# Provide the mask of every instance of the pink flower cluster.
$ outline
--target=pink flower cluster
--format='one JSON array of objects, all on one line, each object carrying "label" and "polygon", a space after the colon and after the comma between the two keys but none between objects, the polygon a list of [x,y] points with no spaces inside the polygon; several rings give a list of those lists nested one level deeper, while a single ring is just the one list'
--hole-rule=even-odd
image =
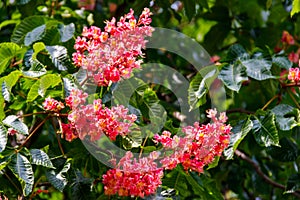
[{"label": "pink flower cluster", "polygon": [[155,193],[157,187],[162,184],[161,179],[163,176],[163,169],[158,167],[154,161],[158,158],[157,152],[153,152],[147,157],[142,158],[137,161],[136,159],[133,159],[133,155],[131,152],[127,152],[125,156],[121,159],[115,169],[111,169],[106,172],[103,176],[103,182],[106,195],[113,195],[117,194],[120,196],[131,196],[144,198],[142,197]]},{"label": "pink flower cluster", "polygon": [[150,16],[152,14],[148,8],[145,8],[138,20],[135,19],[133,10],[131,9],[129,13],[124,16],[123,15],[117,23],[114,17],[111,21],[107,21],[104,31],[97,27],[93,26],[89,28],[85,27],[82,33],[82,37],[78,37],[74,47],[76,51],[73,55],[73,60],[76,65],[81,67],[89,72],[89,76],[93,77],[96,84],[100,86],[107,86],[113,82],[117,82],[122,78],[126,78],[130,77],[131,73],[134,68],[139,68],[142,61],[138,58],[143,56],[142,50],[145,46],[146,42],[145,37],[151,35],[154,29],[150,26],[151,20]]},{"label": "pink flower cluster", "polygon": [[192,170],[201,173],[203,172],[203,167],[207,165],[212,162],[216,156],[220,156],[225,148],[228,147],[231,127],[232,126],[223,124],[227,121],[226,113],[221,113],[219,117],[216,117],[217,111],[212,109],[208,111],[208,117],[212,119],[213,123],[208,123],[210,124],[200,126],[198,122],[195,123],[194,126],[188,126],[183,128],[182,130],[185,134],[185,137],[179,137],[175,135],[171,138],[171,132],[165,131],[160,135],[156,134],[154,138],[156,142],[160,142],[164,148],[171,150],[173,152],[171,155],[164,157],[161,161],[164,168],[169,169],[174,169],[179,163],[183,166],[185,170]]},{"label": "pink flower cluster", "polygon": [[63,130],[67,138],[71,140],[77,136],[81,139],[83,139],[87,136],[89,136],[91,141],[94,141],[99,139],[102,133],[108,136],[111,140],[115,140],[118,135],[128,135],[129,129],[132,125],[136,119],[136,115],[128,115],[128,109],[121,105],[113,107],[110,109],[102,105],[101,99],[96,100],[91,104],[84,105],[85,99],[88,95],[77,89],[73,89],[70,95],[66,99],[67,105],[69,105],[72,109],[71,113],[67,116],[70,123],[62,126]]},{"label": "pink flower cluster", "polygon": [[288,80],[292,81],[293,82],[299,82],[300,78],[300,73],[299,68],[290,68],[289,71],[288,76]]},{"label": "pink flower cluster", "polygon": [[56,100],[50,97],[47,97],[43,103],[43,106],[45,110],[52,111],[56,112],[62,110],[64,108],[64,104],[63,103]]}]

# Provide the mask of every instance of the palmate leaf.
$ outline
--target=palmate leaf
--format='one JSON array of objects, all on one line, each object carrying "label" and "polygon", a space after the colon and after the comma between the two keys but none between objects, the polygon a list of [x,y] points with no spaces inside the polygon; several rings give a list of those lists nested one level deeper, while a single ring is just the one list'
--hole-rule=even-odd
[{"label": "palmate leaf", "polygon": [[71,164],[70,160],[67,160],[64,165],[62,169],[57,173],[53,170],[47,171],[46,174],[47,178],[52,185],[57,189],[62,192],[65,187],[66,186],[68,182],[66,177],[65,176],[65,175],[69,170],[71,166]]},{"label": "palmate leaf", "polygon": [[190,84],[188,91],[188,102],[190,106],[190,111],[197,108],[202,105],[206,102],[206,95],[208,91],[208,89],[211,83],[212,82],[210,81],[215,79],[217,75],[217,71],[216,69],[212,69],[212,70],[208,72],[202,78],[202,74],[198,73],[197,74],[193,79]]},{"label": "palmate leaf", "polygon": [[237,62],[233,64],[225,64],[222,68],[218,76],[228,88],[234,91],[238,92],[240,89],[243,81],[247,81],[248,79],[246,71],[246,68],[241,64]]},{"label": "palmate leaf", "polygon": [[17,60],[22,58],[22,57],[25,52],[25,48],[22,48],[17,45],[17,44],[10,42],[6,42],[8,43],[1,43],[0,46],[0,74],[3,73],[10,63],[11,63],[12,59],[16,58]]},{"label": "palmate leaf", "polygon": [[31,164],[30,163],[27,158],[19,153],[13,155],[12,159],[8,166],[9,168],[15,175],[19,179],[23,189],[23,193],[25,196],[29,195],[32,191],[34,183],[34,176]]},{"label": "palmate leaf", "polygon": [[44,151],[37,149],[32,149],[31,148],[30,153],[32,157],[32,164],[39,165],[49,168],[55,168],[52,163],[49,157]]},{"label": "palmate leaf", "polygon": [[52,61],[55,67],[59,70],[64,71],[73,66],[70,59],[67,53],[67,49],[66,48],[62,46],[57,45],[55,46],[46,46],[46,49],[49,53]]},{"label": "palmate leaf", "polygon": [[0,153],[5,149],[7,142],[7,131],[5,127],[1,124],[0,125]]},{"label": "palmate leaf", "polygon": [[14,129],[20,133],[24,135],[28,135],[28,129],[27,125],[22,122],[17,116],[13,115],[11,115],[7,116],[3,121],[3,124]]},{"label": "palmate leaf", "polygon": [[299,125],[299,122],[295,121],[297,120],[297,116],[299,116],[299,112],[298,109],[286,104],[280,104],[276,106],[270,111],[273,112],[275,114],[276,118],[276,123],[280,130],[286,131],[290,130],[295,127]]},{"label": "palmate leaf", "polygon": [[279,137],[275,122],[275,116],[271,111],[267,112],[265,116],[262,116],[258,117],[254,116],[254,120],[252,120],[253,124],[253,129],[252,127],[254,137],[257,143],[262,146],[268,147],[272,145],[279,146]]},{"label": "palmate leaf", "polygon": [[237,125],[233,127],[231,136],[230,137],[230,142],[228,146],[224,151],[224,156],[225,154],[226,159],[232,159],[234,155],[234,152],[237,148],[240,143],[252,129],[253,125],[252,121],[248,118],[246,120],[240,121]]}]

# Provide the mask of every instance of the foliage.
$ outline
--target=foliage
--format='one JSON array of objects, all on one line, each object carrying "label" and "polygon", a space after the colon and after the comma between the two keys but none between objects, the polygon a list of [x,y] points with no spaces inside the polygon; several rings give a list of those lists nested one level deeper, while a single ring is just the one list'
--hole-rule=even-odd
[{"label": "foliage", "polygon": [[[0,199],[130,199],[130,193],[137,198],[154,199],[287,199],[300,198],[299,152],[300,140],[300,90],[300,62],[300,9],[298,0],[240,0],[150,1],[130,1],[20,0],[12,1],[0,1],[0,186]],[[188,49],[197,62],[189,63],[189,59],[167,49],[144,48],[126,35],[118,35],[105,27],[105,21],[119,18],[133,9],[135,14],[128,14],[128,21],[145,12],[145,6],[153,13],[151,26],[172,29],[191,37],[213,56],[202,71],[197,66],[204,65],[195,49]],[[119,68],[117,72],[110,69],[89,71],[95,57],[105,66],[114,60],[113,48],[108,50],[95,44],[99,38],[82,33],[82,30],[105,32],[100,39],[111,42],[107,46],[119,43],[118,49],[129,59],[120,61],[123,65],[131,65],[126,70]],[[156,65],[147,68],[146,63],[160,63],[158,67],[172,66],[169,70],[178,72],[160,82],[150,72]],[[227,117],[221,113],[219,122],[211,112],[207,118],[204,112],[216,104],[220,110],[226,110]],[[139,39],[151,35],[149,22],[133,25],[141,26]],[[155,151],[162,151],[166,156],[161,167],[152,164],[160,157]],[[80,60],[73,60],[76,52],[90,61],[81,67]],[[130,158],[148,153],[149,156],[134,162]],[[83,40],[89,48],[74,46]],[[119,183],[119,188],[109,191],[108,187]],[[188,86],[182,90],[178,87],[188,80]],[[188,120],[198,113],[197,123]],[[136,184],[140,179],[149,184],[143,186]],[[110,161],[104,164],[94,155],[101,155],[101,159]],[[187,109],[188,115],[183,115],[181,106]],[[174,95],[184,90],[184,97]],[[94,76],[96,80],[88,80],[88,76]],[[220,93],[214,92],[219,88],[223,88]],[[171,158],[177,158],[175,165]],[[96,134],[91,130],[101,130]],[[108,136],[99,138],[100,134]],[[163,41],[168,38],[157,38]],[[130,48],[122,49],[123,45]],[[140,66],[142,59],[145,64]],[[196,134],[189,138],[190,133]]]}]

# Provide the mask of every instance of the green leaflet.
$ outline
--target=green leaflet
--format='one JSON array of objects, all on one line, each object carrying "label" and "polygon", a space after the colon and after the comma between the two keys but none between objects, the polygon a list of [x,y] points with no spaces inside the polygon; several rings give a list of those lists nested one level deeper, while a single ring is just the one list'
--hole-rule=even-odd
[{"label": "green leaflet", "polygon": [[246,120],[240,121],[237,125],[233,127],[231,136],[230,137],[230,142],[228,146],[224,151],[224,156],[225,154],[226,159],[232,159],[234,155],[234,151],[236,150],[240,143],[246,136],[251,130],[253,128],[253,124],[249,117]]},{"label": "green leaflet", "polygon": [[211,66],[205,69],[209,69],[209,71],[203,73],[205,74],[204,77],[202,73],[197,73],[197,74],[193,79],[190,84],[188,91],[188,102],[190,106],[190,111],[195,109],[202,105],[206,102],[206,94],[208,93],[208,89],[210,86],[212,82],[216,77],[218,73],[214,66]]},{"label": "green leaflet", "polygon": [[272,112],[268,111],[264,116],[258,116],[260,117],[254,116],[254,120],[252,120],[253,124],[253,129],[252,127],[254,137],[256,141],[259,145],[267,147],[272,145],[279,146],[279,137],[275,122],[275,116]]},{"label": "green leaflet", "polygon": [[37,149],[32,149],[31,148],[30,153],[32,157],[32,164],[39,165],[49,168],[55,168],[52,163],[49,157],[44,151]]},{"label": "green leaflet", "polygon": [[28,135],[29,133],[28,134],[28,129],[27,125],[22,122],[17,116],[13,115],[11,115],[7,116],[3,121],[3,124],[10,127],[14,129],[20,133],[24,135]]},{"label": "green leaflet", "polygon": [[71,166],[71,161],[69,158],[65,163],[62,169],[58,172],[57,172],[54,170],[47,171],[46,174],[47,178],[52,185],[57,189],[62,192],[65,187],[66,186],[68,182],[66,177],[65,175],[69,170]]},{"label": "green leaflet", "polygon": [[23,193],[25,196],[29,195],[32,191],[34,183],[34,176],[33,172],[32,167],[29,161],[26,157],[19,153],[13,155],[12,159],[8,166],[10,169],[15,175],[19,180],[21,184],[23,189]]},{"label": "green leaflet", "polygon": [[0,153],[5,149],[7,142],[7,131],[5,127],[1,124],[0,125]]},{"label": "green leaflet", "polygon": [[243,81],[247,81],[248,79],[246,71],[246,68],[240,63],[237,62],[233,64],[225,64],[222,68],[220,72],[218,77],[222,80],[225,85],[230,89],[237,92],[240,90]]},{"label": "green leaflet", "polygon": [[11,42],[6,42],[8,43],[1,43],[0,46],[0,74],[3,73],[10,64],[12,60],[12,59],[21,60],[24,54],[26,49],[24,48],[22,48],[16,44]]},{"label": "green leaflet", "polygon": [[46,92],[50,87],[54,87],[60,84],[61,83],[61,79],[59,75],[57,74],[48,74],[43,76],[33,84],[29,91],[27,98],[27,102],[31,102],[35,100],[40,94],[41,97],[45,97]]}]

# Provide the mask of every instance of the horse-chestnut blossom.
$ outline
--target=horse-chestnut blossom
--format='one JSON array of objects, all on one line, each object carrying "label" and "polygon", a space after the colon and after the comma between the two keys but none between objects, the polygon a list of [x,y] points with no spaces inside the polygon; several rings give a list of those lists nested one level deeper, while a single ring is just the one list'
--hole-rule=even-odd
[{"label": "horse-chestnut blossom", "polygon": [[300,79],[300,73],[299,68],[291,68],[289,69],[288,80],[289,80],[293,82],[298,82]]},{"label": "horse-chestnut blossom", "polygon": [[142,60],[138,59],[143,56],[142,49],[145,48],[146,42],[145,37],[150,36],[154,29],[150,26],[151,20],[150,16],[152,14],[148,8],[145,8],[138,20],[135,19],[133,10],[131,9],[129,13],[124,16],[123,15],[117,23],[114,17],[111,21],[107,21],[103,32],[99,27],[92,26],[89,28],[85,27],[82,33],[82,37],[77,37],[74,47],[76,51],[73,55],[73,60],[76,66],[78,66],[88,71],[88,75],[93,78],[96,84],[100,86],[107,86],[113,82],[117,82],[122,78],[129,78],[133,69],[139,68]]},{"label": "horse-chestnut blossom", "polygon": [[43,106],[45,110],[52,111],[59,111],[64,108],[64,104],[63,103],[56,100],[50,97],[47,97],[43,103]]},{"label": "horse-chestnut blossom", "polygon": [[208,116],[213,122],[206,125],[200,125],[198,122],[194,123],[194,126],[189,126],[182,128],[183,133],[185,133],[185,137],[181,137],[175,136],[171,137],[171,133],[167,131],[164,131],[161,136],[157,134],[154,136],[154,140],[161,143],[164,148],[173,152],[171,155],[164,157],[161,161],[164,168],[169,169],[174,169],[179,163],[183,166],[185,170],[190,170],[195,171],[200,173],[203,172],[203,168],[214,160],[216,156],[220,156],[225,148],[228,147],[231,128],[231,126],[224,124],[227,119],[225,113],[221,113],[217,118],[217,111],[212,109],[208,111]]},{"label": "horse-chestnut blossom", "polygon": [[124,136],[128,134],[130,128],[136,119],[136,115],[132,114],[128,115],[128,110],[122,105],[118,106],[114,106],[110,108],[105,107],[102,103],[100,99],[94,100],[93,104],[84,104],[88,95],[80,90],[74,89],[66,99],[66,104],[72,109],[68,116],[68,119],[71,125],[63,125],[63,133],[66,139],[70,141],[78,136],[80,139],[84,139],[87,136],[89,136],[91,141],[98,140],[102,134],[107,135],[111,140],[115,140],[118,135]]},{"label": "horse-chestnut blossom", "polygon": [[129,150],[123,158],[121,158],[118,164],[115,169],[111,169],[106,172],[103,176],[103,181],[105,193],[107,195],[114,195],[116,194],[120,196],[142,197],[155,193],[156,189],[162,184],[161,178],[163,177],[163,169],[158,167],[154,160],[158,157],[157,152],[152,152],[148,157],[140,158],[139,160],[133,159],[133,155]]}]

